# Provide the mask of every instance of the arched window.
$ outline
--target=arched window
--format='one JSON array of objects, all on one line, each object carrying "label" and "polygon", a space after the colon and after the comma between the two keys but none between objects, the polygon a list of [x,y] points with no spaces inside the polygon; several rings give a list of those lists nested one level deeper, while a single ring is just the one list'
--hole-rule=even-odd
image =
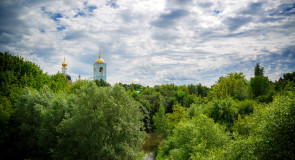
[{"label": "arched window", "polygon": [[100,67],[99,70],[99,76],[103,76],[103,67]]}]

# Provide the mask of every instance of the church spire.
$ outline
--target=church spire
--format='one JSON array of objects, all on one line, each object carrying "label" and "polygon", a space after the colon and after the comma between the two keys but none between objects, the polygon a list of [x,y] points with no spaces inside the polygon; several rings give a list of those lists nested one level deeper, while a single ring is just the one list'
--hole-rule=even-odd
[{"label": "church spire", "polygon": [[64,62],[62,64],[63,68],[66,68],[67,65],[65,61],[65,54],[64,56]]},{"label": "church spire", "polygon": [[101,50],[99,50],[99,58],[94,62],[97,63],[106,63],[104,61],[101,57]]},{"label": "church spire", "polygon": [[99,51],[99,59],[101,59],[101,48]]},{"label": "church spire", "polygon": [[62,64],[62,73],[65,74],[66,74],[67,67],[66,69],[66,67],[67,65],[65,61],[65,54],[64,56],[64,62]]}]

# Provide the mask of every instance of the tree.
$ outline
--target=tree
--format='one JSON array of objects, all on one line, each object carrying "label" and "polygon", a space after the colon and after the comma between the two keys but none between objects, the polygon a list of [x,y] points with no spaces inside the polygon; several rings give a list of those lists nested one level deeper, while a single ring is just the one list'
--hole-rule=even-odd
[{"label": "tree", "polygon": [[294,121],[295,113],[295,91],[291,92],[286,92],[282,95],[277,96],[274,101],[270,104],[268,109],[263,112],[262,113],[263,120],[260,125],[260,130],[256,130],[257,134],[261,136],[258,141],[256,141],[257,146],[256,151],[257,154],[260,159],[293,159],[295,156],[294,149],[295,151],[295,135],[294,137],[295,129],[295,119]]},{"label": "tree", "polygon": [[294,159],[295,155],[294,153],[295,147],[294,143],[295,143],[294,133],[295,129],[295,123],[294,119],[295,115],[295,91],[286,91],[278,95],[274,99],[274,101],[267,105],[260,105],[254,109],[254,113],[243,118],[239,117],[239,118],[235,123],[233,129],[235,133],[234,135],[238,135],[237,140],[232,146],[233,150],[227,151],[227,155],[234,155],[235,151],[239,148],[243,148],[244,154],[239,151],[242,156],[248,156],[244,153],[249,153],[253,154],[258,159]]},{"label": "tree", "polygon": [[165,115],[165,111],[164,107],[160,107],[158,112],[153,116],[154,125],[156,128],[155,130],[160,136],[165,137],[168,133],[169,126],[168,125],[168,119],[166,113]]},{"label": "tree", "polygon": [[50,104],[50,100],[53,98],[53,94],[47,86],[46,86],[39,92],[33,89],[25,88],[20,97],[16,107],[15,120],[16,125],[17,124],[16,128],[17,132],[13,142],[15,148],[14,155],[10,156],[20,156],[17,158],[24,159],[38,159],[46,157],[46,153],[47,149],[45,152],[40,151],[40,146],[39,141],[40,131],[42,123],[42,113],[48,108]]},{"label": "tree", "polygon": [[211,98],[222,99],[226,99],[229,97],[240,100],[243,100],[249,97],[249,91],[248,82],[243,74],[244,73],[229,73],[228,76],[224,77],[220,77],[217,84],[213,85],[211,90],[209,93],[209,94]]},{"label": "tree", "polygon": [[188,159],[208,159],[207,157],[211,151],[221,148],[229,141],[229,138],[222,127],[217,124],[215,124],[213,120],[201,114],[201,115],[191,120],[183,121],[179,122],[176,126],[172,133],[168,137],[166,141],[159,147],[159,152],[156,158],[160,160],[165,159],[185,160]]},{"label": "tree", "polygon": [[90,82],[79,91],[79,95],[74,96],[73,109],[70,115],[66,116],[64,120],[57,126],[57,131],[59,135],[58,140],[57,150],[54,154],[55,159],[133,159],[137,159],[139,155],[141,146],[145,137],[142,119],[143,117],[139,109],[140,105],[130,97],[120,85],[116,85],[113,87],[98,87],[94,82]]},{"label": "tree", "polygon": [[61,91],[66,91],[69,87],[68,81],[65,75],[61,73],[57,73],[57,74],[50,76],[50,81],[49,85],[52,91],[56,93],[56,92]]},{"label": "tree", "polygon": [[264,67],[260,67],[260,63],[256,63],[255,67],[254,68],[254,76],[264,76]]},{"label": "tree", "polygon": [[266,95],[268,92],[270,88],[270,83],[268,77],[260,76],[256,76],[252,78],[251,77],[250,84],[251,88],[254,98],[258,97],[259,96]]},{"label": "tree", "polygon": [[101,78],[102,79],[98,80],[96,78],[95,82],[97,86],[105,87],[106,86],[112,86],[110,84],[105,81]]},{"label": "tree", "polygon": [[207,113],[209,117],[214,119],[214,122],[218,122],[218,123],[226,125],[229,130],[232,126],[233,126],[234,122],[237,118],[238,114],[237,116],[238,111],[237,107],[234,101],[230,99],[226,99],[228,100],[215,100],[211,103],[209,105]]},{"label": "tree", "polygon": [[283,76],[284,80],[288,81],[292,81],[295,82],[295,72],[291,72],[293,73],[284,73]]}]

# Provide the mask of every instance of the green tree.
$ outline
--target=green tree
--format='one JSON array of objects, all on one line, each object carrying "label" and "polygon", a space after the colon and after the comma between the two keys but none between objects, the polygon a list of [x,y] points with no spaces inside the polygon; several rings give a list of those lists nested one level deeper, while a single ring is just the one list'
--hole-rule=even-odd
[{"label": "green tree", "polygon": [[112,86],[110,84],[105,81],[101,78],[100,80],[95,80],[96,85],[99,86],[103,87],[108,86]]},{"label": "green tree", "polygon": [[70,88],[69,87],[68,81],[65,75],[61,73],[57,73],[57,74],[50,76],[50,81],[49,85],[52,91],[56,93],[56,92],[61,91],[66,91]]},{"label": "green tree", "polygon": [[66,94],[62,92],[58,92],[50,101],[50,104],[46,109],[41,112],[41,115],[42,121],[39,133],[38,141],[39,147],[39,152],[43,152],[43,157],[41,158],[48,159],[53,159],[52,154],[56,152],[57,152],[57,146],[58,142],[57,140],[59,136],[59,135],[56,129],[63,119],[70,116],[73,108],[72,104],[73,104],[74,99],[73,95]]},{"label": "green tree", "polygon": [[77,79],[79,80],[77,80],[74,82],[72,84],[69,89],[69,93],[78,94],[80,89],[84,86],[88,84],[89,82],[90,84],[90,80],[85,80],[87,79],[83,80]]},{"label": "green tree", "polygon": [[294,109],[295,101],[295,96],[294,91],[288,91],[276,96],[273,102],[267,105],[260,105],[254,109],[254,113],[243,118],[239,117],[233,128],[237,139],[231,147],[233,150],[228,150],[225,156],[229,155],[233,156],[233,153],[243,146],[243,152],[239,151],[240,156],[246,156],[246,154],[250,153],[258,159],[294,159],[295,139],[294,137],[295,123],[294,119],[295,115],[295,107]]},{"label": "green tree", "polygon": [[258,76],[254,76],[256,77],[251,78],[250,83],[251,88],[254,98],[264,95],[265,95],[269,92],[270,86],[270,82],[268,78],[269,77]]},{"label": "green tree", "polygon": [[284,80],[288,81],[292,81],[295,82],[295,72],[291,72],[293,73],[284,73],[283,76]]},{"label": "green tree", "polygon": [[26,88],[21,95],[17,104],[15,114],[15,121],[17,125],[17,132],[16,137],[14,142],[10,142],[15,145],[15,153],[19,158],[24,159],[39,159],[45,156],[44,152],[40,151],[39,138],[40,134],[40,130],[42,123],[42,113],[50,106],[50,101],[53,97],[53,95],[49,88],[45,86],[40,92]]},{"label": "green tree", "polygon": [[257,146],[256,153],[260,159],[293,159],[295,156],[294,152],[295,148],[295,138],[294,134],[295,128],[295,119],[294,121],[295,113],[295,96],[294,92],[287,92],[282,95],[276,97],[273,103],[271,103],[267,109],[263,114],[263,120],[261,123],[261,130],[257,130],[258,135],[262,136],[260,140],[256,142]]},{"label": "green tree", "polygon": [[165,137],[168,133],[168,131],[169,127],[168,122],[169,124],[167,116],[165,113],[165,111],[164,107],[160,107],[158,112],[153,116],[154,126],[156,127],[155,132],[156,130],[157,134],[163,137]]},{"label": "green tree", "polygon": [[260,67],[260,63],[256,63],[255,67],[254,68],[254,74],[255,78],[257,76],[264,76],[264,67]]},{"label": "green tree", "polygon": [[235,98],[233,99],[243,100],[249,97],[249,91],[248,82],[243,74],[244,73],[229,73],[228,76],[224,77],[220,77],[217,84],[213,85],[211,90],[209,93],[209,94],[211,98],[222,99],[226,99],[230,97]]},{"label": "green tree", "polygon": [[67,117],[58,125],[57,130],[59,134],[58,140],[57,151],[54,157],[58,159],[125,159],[123,158],[132,159],[137,159],[144,139],[143,123],[141,122],[142,118],[142,114],[139,110],[139,103],[130,98],[123,88],[118,85],[111,87],[99,87],[93,82],[92,82],[81,88],[79,95],[74,97],[73,108],[71,116]]},{"label": "green tree", "polygon": [[167,140],[159,147],[159,152],[156,158],[160,160],[167,159],[175,160],[198,159],[207,159],[207,157],[211,151],[221,148],[229,141],[229,138],[222,127],[214,123],[213,120],[201,114],[201,115],[191,120],[179,122],[173,131],[171,135],[169,135]]},{"label": "green tree", "polygon": [[238,110],[236,105],[234,101],[229,99],[227,100],[216,100],[209,104],[209,106],[207,112],[209,113],[207,113],[209,117],[214,119],[214,122],[218,122],[218,123],[226,125],[229,130],[232,126],[233,126],[234,122],[237,118],[238,114]]}]

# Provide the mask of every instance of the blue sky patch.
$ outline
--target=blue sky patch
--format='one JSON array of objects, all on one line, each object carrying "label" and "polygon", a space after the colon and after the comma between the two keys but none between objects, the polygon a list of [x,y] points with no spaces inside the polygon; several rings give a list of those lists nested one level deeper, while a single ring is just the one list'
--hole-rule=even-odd
[{"label": "blue sky patch", "polygon": [[277,15],[282,15],[286,16],[295,15],[295,14],[294,10],[293,12],[289,12],[291,11],[295,8],[295,4],[292,4],[292,5],[284,7],[284,8],[270,14],[268,15],[272,16]]},{"label": "blue sky patch", "polygon": [[80,11],[73,17],[75,18],[79,16],[84,16],[86,14],[82,11]]},{"label": "blue sky patch", "polygon": [[106,5],[111,7],[115,9],[120,7],[119,6],[117,3],[117,0],[108,0],[107,2],[106,0]]},{"label": "blue sky patch", "polygon": [[62,30],[66,29],[66,26],[61,26],[57,27],[58,32],[59,31],[63,31]]},{"label": "blue sky patch", "polygon": [[214,10],[214,12],[216,15],[221,13],[222,12],[218,10]]},{"label": "blue sky patch", "polygon": [[85,7],[87,8],[89,12],[94,12],[92,11],[98,8],[95,6],[89,6]]},{"label": "blue sky patch", "polygon": [[60,13],[56,13],[51,16],[49,17],[55,21],[58,21],[58,18],[62,18],[63,17]]},{"label": "blue sky patch", "polygon": [[51,18],[49,19],[51,19],[55,21],[60,21],[58,19],[63,17],[61,13],[55,13],[46,11],[46,7],[41,7],[41,10]]}]

